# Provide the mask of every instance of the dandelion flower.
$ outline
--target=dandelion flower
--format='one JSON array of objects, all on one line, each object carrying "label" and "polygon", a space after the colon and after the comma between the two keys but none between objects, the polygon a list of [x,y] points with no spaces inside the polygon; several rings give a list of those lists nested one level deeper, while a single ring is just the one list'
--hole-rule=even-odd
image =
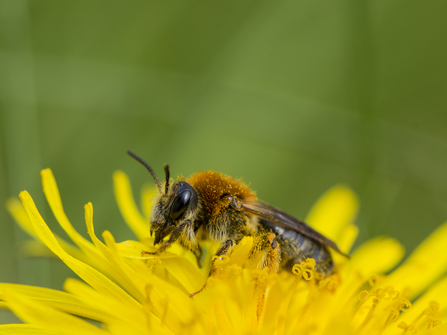
[{"label": "dandelion flower", "polygon": [[[334,254],[337,269],[336,273],[321,281],[316,280],[314,271],[315,261],[310,259],[294,266],[292,272],[269,273],[267,269],[259,270],[249,256],[254,240],[247,236],[235,247],[229,257],[225,256],[216,260],[216,275],[208,279],[206,289],[191,299],[190,293],[198,291],[205,283],[212,258],[217,246],[210,242],[203,242],[204,256],[202,269],[197,268],[194,254],[176,245],[160,256],[142,255],[142,251],[155,251],[149,231],[148,215],[152,190],[143,191],[143,216],[134,202],[127,177],[121,172],[116,172],[114,176],[116,198],[124,218],[136,236],[136,240],[117,242],[109,231],[102,232],[102,242],[94,232],[92,203],[85,204],[85,220],[91,241],[84,238],[74,229],[64,211],[58,189],[51,170],[47,169],[41,172],[44,192],[56,219],[69,236],[69,242],[53,234],[40,214],[28,192],[20,193],[21,204],[16,198],[8,202],[8,208],[16,220],[36,241],[40,241],[78,275],[80,279],[66,279],[63,291],[24,285],[0,283],[0,307],[11,309],[25,324],[0,325],[0,333],[9,334],[188,334],[399,334],[446,334],[447,277],[443,277],[447,268],[447,254],[444,248],[447,241],[447,224],[443,225],[422,243],[404,263],[394,269],[404,255],[402,246],[394,239],[382,237],[370,240],[353,252],[350,260]],[[312,226],[336,242],[344,252],[348,252],[357,236],[357,228],[353,223],[358,207],[355,195],[347,187],[337,186],[326,193],[313,208],[307,219]]]}]

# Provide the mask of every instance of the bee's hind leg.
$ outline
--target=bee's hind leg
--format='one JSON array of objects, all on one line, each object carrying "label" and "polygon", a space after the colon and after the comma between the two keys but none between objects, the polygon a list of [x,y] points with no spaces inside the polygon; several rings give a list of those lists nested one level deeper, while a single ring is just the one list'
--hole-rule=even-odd
[{"label": "bee's hind leg", "polygon": [[[277,273],[279,268],[281,258],[281,254],[280,247],[276,239],[276,235],[271,232],[266,233],[262,233],[255,238],[255,244],[251,252],[253,256],[261,251],[262,257],[258,264],[258,268],[261,270],[268,269],[266,270],[269,275]],[[264,283],[265,284],[261,284],[258,280],[257,283],[261,292],[258,299],[257,308],[257,318],[259,322],[263,314],[264,307],[269,291],[270,287]]]},{"label": "bee's hind leg", "polygon": [[257,267],[261,270],[267,268],[268,273],[271,274],[278,272],[279,267],[281,258],[281,254],[280,247],[276,239],[276,235],[271,232],[267,233],[263,233],[259,235],[255,238],[255,243],[251,251],[251,256],[262,251],[262,257]]}]

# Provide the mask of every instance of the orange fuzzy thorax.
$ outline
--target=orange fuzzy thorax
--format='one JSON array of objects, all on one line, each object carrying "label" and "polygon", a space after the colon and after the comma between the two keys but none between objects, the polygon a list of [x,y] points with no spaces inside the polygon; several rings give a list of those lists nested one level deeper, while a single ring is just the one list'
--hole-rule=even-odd
[{"label": "orange fuzzy thorax", "polygon": [[203,172],[199,172],[194,174],[186,180],[201,196],[207,213],[209,215],[215,215],[224,211],[229,202],[223,201],[222,198],[224,195],[228,195],[246,200],[255,201],[256,197],[255,192],[251,191],[249,187],[241,181],[214,171],[207,171]]}]

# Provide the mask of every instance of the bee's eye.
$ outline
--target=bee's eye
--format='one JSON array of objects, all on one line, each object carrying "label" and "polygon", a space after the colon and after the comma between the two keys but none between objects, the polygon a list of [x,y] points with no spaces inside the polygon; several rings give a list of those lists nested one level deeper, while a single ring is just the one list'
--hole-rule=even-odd
[{"label": "bee's eye", "polygon": [[170,210],[170,219],[175,220],[184,213],[188,206],[193,193],[189,190],[185,190],[178,194],[177,194],[176,198]]}]

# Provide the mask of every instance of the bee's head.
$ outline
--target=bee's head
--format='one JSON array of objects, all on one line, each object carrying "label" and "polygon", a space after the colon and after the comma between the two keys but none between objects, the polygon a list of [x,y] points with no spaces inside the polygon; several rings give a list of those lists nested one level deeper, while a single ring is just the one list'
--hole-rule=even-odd
[{"label": "bee's head", "polygon": [[151,222],[151,234],[155,231],[155,239],[154,244],[158,244],[165,236],[169,235],[176,226],[187,220],[193,222],[197,214],[198,204],[198,199],[196,191],[187,183],[183,181],[174,182],[170,188],[168,178],[166,182],[165,193],[160,194],[153,207],[150,220]]},{"label": "bee's head", "polygon": [[163,189],[159,180],[150,166],[139,157],[130,151],[128,151],[128,154],[144,165],[151,174],[155,181],[159,190],[159,194],[155,200],[150,219],[151,225],[151,236],[155,231],[155,238],[154,245],[157,244],[173,231],[176,226],[187,220],[193,222],[197,215],[198,211],[198,197],[196,192],[192,186],[183,181],[177,181],[170,185],[170,177],[169,166],[165,164],[164,169],[166,177],[166,181]]}]

